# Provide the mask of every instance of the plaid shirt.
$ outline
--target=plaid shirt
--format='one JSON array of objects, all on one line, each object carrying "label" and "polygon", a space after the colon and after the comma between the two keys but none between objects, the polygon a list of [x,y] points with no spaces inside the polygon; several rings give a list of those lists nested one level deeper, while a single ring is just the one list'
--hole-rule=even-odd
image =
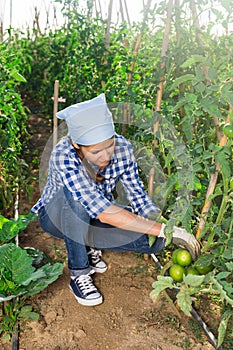
[{"label": "plaid shirt", "polygon": [[66,186],[68,190],[72,193],[74,200],[80,202],[92,219],[96,217],[113,203],[113,197],[112,193],[115,188],[119,180],[122,184],[128,201],[133,210],[133,212],[142,216],[147,217],[150,212],[159,212],[158,208],[153,203],[145,191],[142,182],[139,177],[136,161],[133,152],[132,144],[122,136],[115,134],[115,148],[109,164],[101,173],[105,179],[101,182],[94,182],[87,174],[85,169],[75,151],[68,137],[61,139],[52,151],[49,163],[49,170],[47,183],[44,188],[42,195],[38,202],[34,205],[31,211],[37,214],[40,209],[51,201],[61,187]]}]

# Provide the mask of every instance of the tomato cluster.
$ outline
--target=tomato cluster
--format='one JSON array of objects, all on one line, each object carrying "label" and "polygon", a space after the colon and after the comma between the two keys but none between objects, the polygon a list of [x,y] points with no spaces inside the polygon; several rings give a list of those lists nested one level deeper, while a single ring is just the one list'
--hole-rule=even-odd
[{"label": "tomato cluster", "polygon": [[191,254],[186,250],[181,248],[179,248],[174,251],[172,255],[172,260],[173,264],[170,268],[169,270],[169,274],[173,279],[173,280],[177,282],[181,282],[183,279],[184,274],[192,273],[193,274],[197,274],[199,273],[195,269],[190,267],[192,260]]},{"label": "tomato cluster", "polygon": [[169,274],[173,279],[173,280],[177,282],[181,282],[183,279],[184,275],[190,275],[188,274],[197,275],[204,275],[208,273],[213,269],[213,265],[203,266],[202,265],[195,263],[194,267],[193,265],[192,267],[192,259],[191,254],[187,250],[182,248],[178,248],[173,252],[172,256],[172,260],[173,264],[170,268],[169,270]]}]

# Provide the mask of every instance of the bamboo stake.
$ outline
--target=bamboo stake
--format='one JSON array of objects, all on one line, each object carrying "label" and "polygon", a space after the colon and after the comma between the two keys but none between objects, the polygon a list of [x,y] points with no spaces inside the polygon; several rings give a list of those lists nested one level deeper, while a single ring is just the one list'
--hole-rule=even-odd
[{"label": "bamboo stake", "polygon": [[123,8],[122,1],[123,0],[119,0],[120,9],[121,19],[122,17],[122,22],[124,22],[125,21]]},{"label": "bamboo stake", "polygon": [[[199,46],[203,48],[204,46],[203,38],[200,25],[198,18],[195,2],[194,0],[190,0],[190,7],[193,19],[194,25],[196,28],[196,35]],[[213,119],[216,131],[217,138],[220,143],[220,141],[222,137],[222,134],[220,133],[219,126],[219,121],[217,117],[215,116],[214,115]],[[202,69],[207,85],[211,85],[211,81],[208,75],[208,68],[207,66],[203,66]]]},{"label": "bamboo stake", "polygon": [[113,0],[111,0],[109,1],[108,12],[107,24],[106,37],[106,49],[110,48],[109,47],[110,41],[110,32],[111,20],[112,12],[113,4]]},{"label": "bamboo stake", "polygon": [[127,5],[126,0],[124,0],[124,4],[126,13],[127,20],[129,25],[130,28],[131,26],[130,20],[129,16],[128,9]]},{"label": "bamboo stake", "polygon": [[53,116],[53,146],[55,146],[57,142],[57,127],[58,125],[57,118],[56,114],[58,110],[58,99],[59,81],[57,80],[55,80],[54,87],[54,99]]},{"label": "bamboo stake", "polygon": [[[99,0],[98,1],[100,12],[102,20],[103,18],[102,9],[101,5],[101,1]],[[96,10],[97,8],[97,3],[96,5]]]},{"label": "bamboo stake", "polygon": [[[137,38],[137,39],[134,50],[133,55],[135,57],[137,57],[141,43],[142,37],[142,33],[140,33]],[[127,86],[129,86],[131,84],[132,80],[132,74],[134,70],[136,62],[135,63],[135,59],[131,64],[130,73],[128,73],[128,77]]]},{"label": "bamboo stake", "polygon": [[[138,54],[140,47],[143,35],[145,29],[145,25],[147,18],[149,9],[151,4],[151,0],[148,0],[146,6],[147,10],[144,15],[142,26],[142,30],[139,34],[137,38],[133,53],[133,56],[136,58]],[[126,103],[124,104],[123,117],[124,122],[123,125],[122,130],[122,134],[124,137],[126,130],[126,126],[128,111],[128,104]],[[133,72],[135,68],[136,60],[133,60],[131,64],[130,71],[128,74],[127,87],[129,87],[132,82],[132,80]]]},{"label": "bamboo stake", "polygon": [[[201,216],[197,230],[196,234],[196,238],[199,239],[201,235],[201,233],[205,225],[206,216],[210,209],[212,202],[209,198],[214,192],[216,185],[218,177],[219,171],[221,169],[221,165],[217,162],[215,172],[211,175],[206,195],[204,205],[201,212]],[[226,145],[228,138],[223,134],[219,143],[219,146],[222,147]],[[229,113],[226,120],[226,124],[230,122],[230,115],[233,109],[233,106],[230,106]]]},{"label": "bamboo stake", "polygon": [[[173,0],[169,0],[168,6],[167,9],[167,17],[162,47],[161,52],[161,61],[160,68],[162,71],[161,79],[160,80],[156,97],[156,101],[155,108],[156,112],[161,110],[161,105],[163,90],[164,79],[165,59],[169,41],[169,35],[171,22],[173,6]],[[159,124],[159,118],[154,124],[154,136],[158,130]]]},{"label": "bamboo stake", "polygon": [[152,168],[151,169],[149,173],[148,188],[148,194],[151,198],[153,197],[154,183],[155,170],[154,167]]}]

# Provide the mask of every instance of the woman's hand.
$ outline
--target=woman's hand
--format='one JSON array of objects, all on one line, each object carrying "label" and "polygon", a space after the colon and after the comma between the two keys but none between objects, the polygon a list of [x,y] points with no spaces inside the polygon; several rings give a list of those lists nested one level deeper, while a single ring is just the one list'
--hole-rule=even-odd
[{"label": "woman's hand", "polygon": [[[185,248],[189,251],[191,255],[193,260],[196,260],[200,254],[200,245],[193,234],[188,233],[185,229],[174,226],[173,229],[173,235],[172,242],[175,244]],[[164,238],[166,238],[164,234],[165,224],[162,224],[162,227],[160,232],[159,237]]]}]

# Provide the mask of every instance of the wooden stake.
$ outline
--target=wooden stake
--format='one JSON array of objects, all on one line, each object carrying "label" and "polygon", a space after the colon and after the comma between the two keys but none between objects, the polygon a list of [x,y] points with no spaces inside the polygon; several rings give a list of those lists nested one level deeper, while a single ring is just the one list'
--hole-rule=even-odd
[{"label": "wooden stake", "polygon": [[58,127],[56,112],[57,114],[58,108],[58,97],[59,85],[59,81],[57,80],[55,80],[54,87],[54,100],[53,117],[53,145],[54,147],[57,143],[57,125]]},{"label": "wooden stake", "polygon": [[124,16],[123,8],[122,4],[122,0],[119,0],[120,10],[121,18],[123,23],[125,21]]},{"label": "wooden stake", "polygon": [[[197,229],[196,236],[197,239],[200,239],[201,233],[205,225],[205,221],[208,213],[210,209],[212,202],[209,198],[214,192],[216,185],[218,177],[219,171],[221,169],[221,165],[217,162],[215,173],[211,174],[210,180],[209,183],[203,208],[202,208],[200,221]],[[227,137],[223,134],[219,143],[219,147],[220,145],[222,147],[226,145],[227,141]],[[226,124],[230,122],[230,115],[233,109],[233,106],[230,106],[229,113],[226,120]]]},{"label": "wooden stake", "polygon": [[[167,17],[166,24],[163,41],[161,52],[161,59],[160,68],[162,71],[160,82],[158,86],[158,92],[157,90],[155,109],[156,111],[160,111],[161,109],[162,95],[163,91],[164,77],[165,61],[166,53],[168,48],[169,36],[171,22],[173,6],[173,0],[169,0],[168,6],[167,9]],[[159,125],[159,118],[154,124],[154,135],[155,135],[158,129]],[[156,142],[153,143],[156,144]]]},{"label": "wooden stake", "polygon": [[109,47],[110,41],[110,32],[111,20],[112,12],[113,4],[113,0],[111,0],[109,1],[108,12],[107,26],[106,37],[106,49],[110,48]]},{"label": "wooden stake", "polygon": [[124,4],[126,13],[127,19],[129,26],[130,28],[131,26],[130,20],[129,16],[128,9],[127,5],[126,0],[124,0]]},{"label": "wooden stake", "polygon": [[[201,27],[198,18],[195,1],[194,0],[190,0],[190,7],[193,19],[194,26],[196,27],[196,33],[197,41],[200,47],[204,48],[203,35],[202,37]],[[213,121],[215,126],[217,138],[220,143],[222,136],[219,130],[219,124],[220,124],[218,119],[217,116],[213,116]],[[211,79],[209,78],[208,71],[208,67],[206,66],[202,66],[202,70],[205,77],[206,84],[209,85],[211,84]]]}]

